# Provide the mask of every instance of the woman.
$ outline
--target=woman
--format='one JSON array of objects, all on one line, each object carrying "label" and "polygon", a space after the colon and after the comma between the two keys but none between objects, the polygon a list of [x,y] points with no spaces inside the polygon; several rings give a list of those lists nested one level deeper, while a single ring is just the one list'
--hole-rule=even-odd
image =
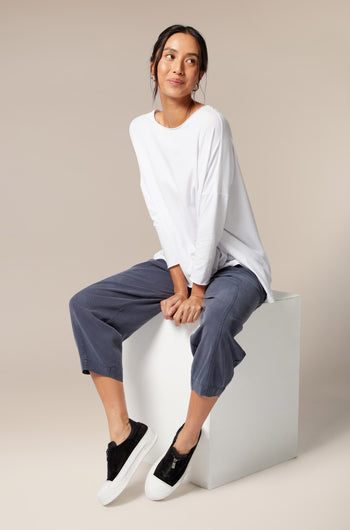
[{"label": "woman", "polygon": [[167,452],[154,463],[146,477],[145,492],[151,500],[160,500],[171,494],[184,480],[186,469],[200,439],[202,425],[219,397],[233,376],[234,368],[243,360],[245,353],[234,338],[253,311],[265,301],[272,302],[270,265],[261,243],[241,174],[229,124],[222,114],[212,106],[198,103],[192,98],[207,68],[207,48],[203,38],[192,26],[172,25],[159,35],[150,60],[151,79],[155,82],[153,101],[159,89],[163,111],[154,110],[132,119],[129,131],[140,169],[141,187],[148,210],[158,234],[162,249],[150,259],[83,289],[70,299],[70,309],[73,329],[80,356],[83,373],[90,374],[105,407],[110,435],[107,451],[107,478],[97,495],[103,504],[108,504],[123,491],[137,467],[158,438],[147,425],[129,418],[123,389],[122,342],[161,310],[165,319],[172,319],[176,325],[195,322],[200,317],[200,325],[190,337],[193,360],[191,370],[191,395],[185,423],[178,429]]}]

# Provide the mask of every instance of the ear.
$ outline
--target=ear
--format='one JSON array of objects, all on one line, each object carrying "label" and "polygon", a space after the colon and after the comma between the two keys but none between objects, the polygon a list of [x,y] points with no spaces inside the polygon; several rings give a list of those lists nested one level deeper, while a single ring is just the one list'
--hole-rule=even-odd
[{"label": "ear", "polygon": [[200,82],[205,72],[201,71],[200,74],[199,78],[199,82]]},{"label": "ear", "polygon": [[150,62],[150,73],[153,74],[154,74],[153,67],[153,62]]}]

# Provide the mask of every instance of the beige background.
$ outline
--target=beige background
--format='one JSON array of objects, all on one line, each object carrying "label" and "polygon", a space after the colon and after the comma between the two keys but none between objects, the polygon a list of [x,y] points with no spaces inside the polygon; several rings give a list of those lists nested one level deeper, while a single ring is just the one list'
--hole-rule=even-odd
[{"label": "beige background", "polygon": [[[61,527],[92,529],[128,524],[131,529],[143,521],[146,528],[177,528],[186,521],[185,507],[192,518],[191,528],[212,528],[223,513],[229,528],[252,529],[260,528],[347,529],[350,521],[347,498],[349,487],[349,236],[349,116],[350,70],[349,3],[345,1],[264,1],[168,2],[67,1],[0,1],[1,116],[1,180],[2,376],[1,381],[2,481],[2,520],[11,528],[55,529]],[[298,458],[210,492],[188,484],[168,502],[152,503],[143,496],[143,481],[148,468],[144,463],[119,502],[104,509],[94,496],[105,474],[105,446],[108,434],[103,409],[89,377],[81,375],[78,355],[71,328],[68,306],[69,298],[81,288],[151,257],[160,247],[140,191],[137,161],[127,132],[130,119],[152,109],[148,62],[154,42],[162,30],[175,22],[195,26],[203,35],[208,45],[209,67],[196,100],[213,105],[229,119],[241,167],[265,249],[272,265],[272,288],[302,295],[300,410],[300,445]]]}]

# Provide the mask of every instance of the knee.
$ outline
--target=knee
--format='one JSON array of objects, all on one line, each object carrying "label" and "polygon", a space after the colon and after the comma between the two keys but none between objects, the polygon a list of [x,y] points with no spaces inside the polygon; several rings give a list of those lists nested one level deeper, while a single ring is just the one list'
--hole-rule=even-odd
[{"label": "knee", "polygon": [[220,316],[220,314],[213,314],[204,319],[201,328],[197,330],[197,335],[201,335],[204,334],[205,338],[212,337],[219,335],[225,337],[233,337],[237,335],[243,328],[243,319],[238,316],[233,315],[231,311],[226,311],[224,315]]},{"label": "knee", "polygon": [[238,318],[231,318],[233,319],[228,319],[228,321],[223,324],[223,332],[228,334],[234,337],[235,336],[243,329],[243,324],[242,319]]},{"label": "knee", "polygon": [[89,288],[84,288],[76,293],[70,298],[69,303],[69,307],[70,313],[75,312],[81,308],[88,308],[89,306],[89,299],[91,298],[89,295]]}]

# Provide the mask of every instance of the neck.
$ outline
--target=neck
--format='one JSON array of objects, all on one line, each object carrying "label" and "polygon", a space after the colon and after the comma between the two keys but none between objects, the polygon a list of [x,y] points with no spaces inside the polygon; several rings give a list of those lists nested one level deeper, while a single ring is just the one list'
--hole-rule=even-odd
[{"label": "neck", "polygon": [[162,106],[163,110],[162,117],[163,125],[166,127],[176,127],[182,124],[189,116],[195,105],[195,102],[191,99],[181,103],[167,102],[162,102]]}]

